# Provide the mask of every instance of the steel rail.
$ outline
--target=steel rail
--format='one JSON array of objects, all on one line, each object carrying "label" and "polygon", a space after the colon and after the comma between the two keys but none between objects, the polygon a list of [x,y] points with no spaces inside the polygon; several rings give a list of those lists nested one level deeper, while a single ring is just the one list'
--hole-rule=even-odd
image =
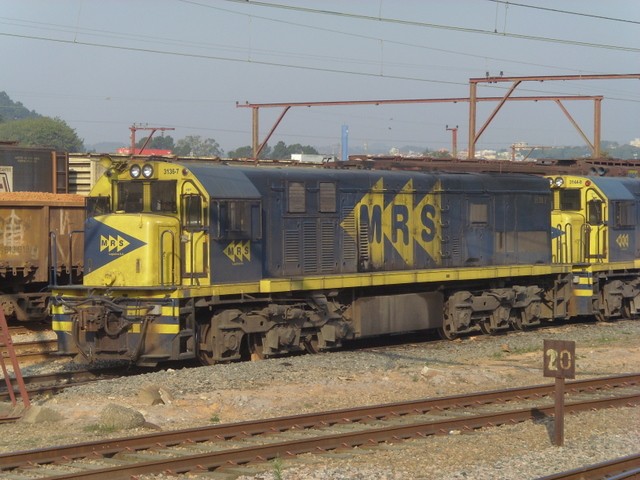
[{"label": "steel rail", "polygon": [[[310,439],[287,441],[264,445],[233,449],[137,463],[129,463],[110,467],[94,469],[48,477],[52,480],[109,480],[121,478],[130,478],[134,475],[161,473],[183,474],[189,472],[213,471],[220,468],[241,465],[256,461],[263,462],[278,458],[289,457],[305,453],[322,452],[340,449],[368,446],[374,446],[389,440],[398,441],[414,438],[446,433],[452,430],[469,431],[484,427],[513,424],[538,418],[542,415],[553,414],[554,406],[538,408],[529,408],[515,411],[430,422],[420,422],[408,425],[392,426],[356,432],[342,433],[317,437]],[[635,394],[609,399],[605,399],[567,404],[567,410],[571,413],[614,406],[630,406],[640,404],[640,395]]]},{"label": "steel rail", "polygon": [[[296,429],[300,430],[343,423],[363,422],[451,409],[521,400],[551,395],[554,390],[554,384],[548,384],[501,390],[497,390],[467,395],[459,395],[389,404],[352,408],[228,424],[202,427],[173,431],[152,433],[144,436],[119,438],[110,440],[88,442],[60,447],[53,447],[21,452],[0,454],[0,471],[31,464],[53,463],[62,458],[71,460],[95,456],[111,456],[124,450],[129,451],[144,450],[161,446],[169,447],[186,443],[199,443],[207,441],[220,441]],[[625,375],[568,382],[565,390],[579,393],[607,388],[634,386],[640,383],[640,374]]]},{"label": "steel rail", "polygon": [[57,352],[57,340],[35,340],[37,341],[17,342],[13,343],[14,350],[21,363],[31,363],[48,359],[52,355]]},{"label": "steel rail", "polygon": [[[96,372],[88,371],[60,372],[56,373],[27,376],[23,377],[24,383],[27,387],[27,393],[32,394],[56,393],[67,388],[94,381],[116,378],[122,376],[122,372],[118,373],[110,370]],[[0,401],[6,401],[9,397],[9,393],[5,387],[0,389]],[[17,384],[15,378],[11,378],[11,383],[14,388]]]},{"label": "steel rail", "polygon": [[631,455],[599,463],[590,465],[567,471],[543,477],[539,480],[593,480],[605,478],[612,480],[618,480],[630,478],[640,478],[640,453]]}]

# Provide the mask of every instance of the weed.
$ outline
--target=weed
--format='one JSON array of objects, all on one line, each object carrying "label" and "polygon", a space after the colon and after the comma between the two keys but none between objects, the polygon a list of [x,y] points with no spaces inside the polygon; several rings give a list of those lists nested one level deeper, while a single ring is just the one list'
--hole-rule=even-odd
[{"label": "weed", "polygon": [[211,423],[220,423],[221,420],[220,419],[219,415],[216,413],[215,413],[211,415],[210,419],[209,419]]},{"label": "weed", "polygon": [[116,432],[118,429],[115,425],[95,424],[91,424],[84,427],[83,429],[85,432],[92,433],[104,434]]},{"label": "weed", "polygon": [[280,457],[276,457],[271,461],[273,468],[274,480],[283,480],[283,466],[282,461]]}]

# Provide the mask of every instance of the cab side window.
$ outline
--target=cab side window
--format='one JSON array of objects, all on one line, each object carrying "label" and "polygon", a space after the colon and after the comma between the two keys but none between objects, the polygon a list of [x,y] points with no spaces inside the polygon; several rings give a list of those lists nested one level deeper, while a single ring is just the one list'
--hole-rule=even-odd
[{"label": "cab side window", "polygon": [[636,215],[634,202],[630,201],[621,201],[619,202],[614,202],[614,215],[615,227],[617,228],[634,227]]},{"label": "cab side window", "polygon": [[200,195],[184,195],[182,198],[182,210],[183,226],[186,228],[200,228],[203,226],[202,213],[202,200]]},{"label": "cab side window", "polygon": [[85,210],[88,218],[109,213],[111,213],[110,202],[110,197],[106,196],[99,196],[97,197],[87,197]]},{"label": "cab side window", "polygon": [[213,230],[216,239],[243,240],[257,240],[261,238],[261,213],[260,202],[256,200],[225,200],[217,201],[213,200],[211,209]]},{"label": "cab side window", "polygon": [[603,208],[601,200],[590,200],[587,204],[587,211],[588,223],[591,225],[601,225],[603,222]]}]

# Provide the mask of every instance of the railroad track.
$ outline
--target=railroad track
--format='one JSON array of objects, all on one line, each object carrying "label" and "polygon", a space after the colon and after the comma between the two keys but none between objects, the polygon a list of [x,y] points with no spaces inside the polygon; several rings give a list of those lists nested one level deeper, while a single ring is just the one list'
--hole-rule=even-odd
[{"label": "railroad track", "polygon": [[[317,453],[359,447],[374,447],[381,443],[448,433],[452,431],[469,432],[479,428],[516,423],[552,415],[554,407],[549,397],[554,391],[554,385],[536,386],[348,409],[166,432],[158,432],[142,436],[86,443],[0,455],[0,471],[17,479],[22,472],[47,478],[64,479],[103,479],[126,478],[136,475],[170,472],[175,474],[205,472],[313,452]],[[566,388],[569,397],[565,407],[567,413],[618,406],[640,405],[640,373],[615,377],[568,382]]]},{"label": "railroad track", "polygon": [[34,340],[36,341],[13,342],[13,347],[19,362],[22,365],[44,361],[50,358],[52,354],[57,352],[57,340]]},{"label": "railroad track", "polygon": [[[106,369],[102,370],[82,370],[71,372],[61,372],[46,374],[27,376],[23,377],[27,392],[30,396],[41,394],[52,394],[71,387],[100,380],[116,378],[123,376],[122,369]],[[11,398],[5,384],[2,384],[2,388],[0,388],[0,401],[7,401]],[[11,381],[12,386],[17,390],[17,383],[14,377]]]},{"label": "railroad track", "polygon": [[613,480],[632,479],[636,479],[640,478],[640,453],[618,458],[612,460],[596,464],[590,465],[576,469],[544,477],[539,480],[598,480],[607,478]]}]

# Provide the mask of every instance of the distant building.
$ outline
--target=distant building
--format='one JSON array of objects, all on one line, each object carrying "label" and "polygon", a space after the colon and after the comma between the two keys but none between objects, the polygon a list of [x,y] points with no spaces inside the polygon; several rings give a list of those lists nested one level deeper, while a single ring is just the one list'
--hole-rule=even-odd
[{"label": "distant building", "polygon": [[291,160],[303,163],[325,163],[329,161],[336,161],[337,157],[334,155],[310,154],[291,154]]},{"label": "distant building", "polygon": [[493,160],[497,159],[497,152],[494,150],[479,150],[481,151],[476,151],[475,156],[475,158],[482,159]]}]

